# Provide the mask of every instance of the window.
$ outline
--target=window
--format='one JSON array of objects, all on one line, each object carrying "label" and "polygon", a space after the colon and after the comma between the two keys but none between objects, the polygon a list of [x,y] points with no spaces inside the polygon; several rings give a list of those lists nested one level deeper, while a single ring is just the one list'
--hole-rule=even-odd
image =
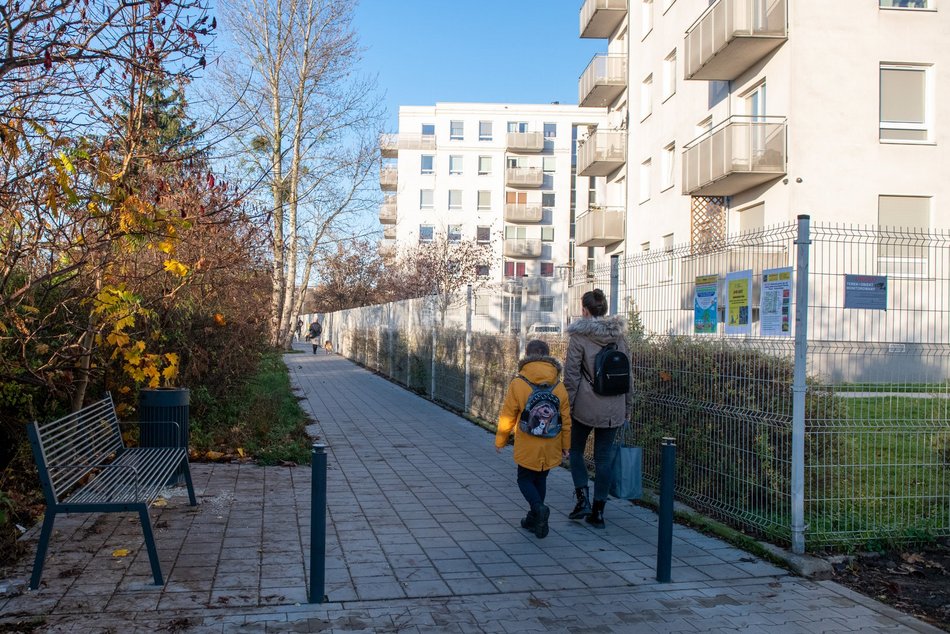
[{"label": "window", "polygon": [[587,272],[587,277],[591,278],[595,277],[596,270],[595,247],[588,247],[587,250],[586,266]]},{"label": "window", "polygon": [[461,209],[462,205],[462,190],[449,190],[448,195],[448,206],[450,210],[457,210]]},{"label": "window", "polygon": [[464,137],[464,130],[463,121],[450,121],[450,140],[462,140]]},{"label": "window", "polygon": [[641,243],[641,251],[645,253],[650,251],[651,247],[650,243],[651,242],[648,241]]},{"label": "window", "polygon": [[555,193],[551,192],[542,193],[541,203],[542,207],[555,207]]},{"label": "window", "polygon": [[506,260],[504,263],[504,276],[509,278],[512,277],[525,277],[525,263]]},{"label": "window", "polygon": [[479,121],[479,141],[492,141],[492,121]]},{"label": "window", "polygon": [[760,230],[765,227],[764,214],[764,203],[760,203],[738,211],[739,217],[739,233],[747,233]]},{"label": "window", "polygon": [[641,16],[642,26],[641,33],[644,38],[652,31],[653,25],[653,0],[641,0]]},{"label": "window", "polygon": [[421,174],[434,174],[434,155],[421,155]]},{"label": "window", "polygon": [[646,118],[652,113],[652,95],[653,75],[649,74],[641,83],[640,102],[640,116],[641,120]]},{"label": "window", "polygon": [[527,236],[527,232],[525,227],[521,227],[509,225],[505,227],[505,238],[511,240],[525,240]]},{"label": "window", "polygon": [[641,164],[639,176],[640,177],[639,188],[639,202],[642,203],[649,200],[651,195],[650,183],[652,163],[652,159],[648,159]]},{"label": "window", "polygon": [[433,240],[434,232],[434,227],[431,225],[420,225],[419,230],[419,242],[428,242]]},{"label": "window", "polygon": [[675,260],[673,256],[674,248],[674,234],[671,233],[663,236],[663,251],[666,258],[666,272],[665,279],[670,280],[673,278],[674,268],[674,262]]},{"label": "window", "polygon": [[477,206],[478,210],[491,210],[491,190],[479,190],[477,193]]},{"label": "window", "polygon": [[449,171],[450,175],[458,175],[462,174],[463,157],[459,155],[451,155],[449,158]]},{"label": "window", "polygon": [[546,227],[541,227],[541,238],[542,242],[554,242],[554,227],[544,226]]},{"label": "window", "polygon": [[421,129],[422,127],[422,133],[421,131],[422,136],[435,136],[435,124],[422,124]]},{"label": "window", "polygon": [[928,242],[921,234],[930,230],[931,198],[923,196],[903,196],[879,195],[878,274],[905,277],[928,277]]},{"label": "window", "polygon": [[527,122],[511,122],[511,121],[507,123],[507,132],[528,132],[528,126]]},{"label": "window", "polygon": [[491,172],[492,163],[491,156],[478,156],[478,175],[489,175]]},{"label": "window", "polygon": [[519,204],[524,205],[527,201],[527,192],[522,192],[506,191],[506,204]]},{"label": "window", "polygon": [[588,205],[591,206],[596,205],[598,200],[597,193],[596,181],[595,177],[588,177]]},{"label": "window", "polygon": [[477,226],[476,233],[476,241],[483,244],[490,242],[490,234],[491,230],[490,226],[479,225],[481,226]]},{"label": "window", "polygon": [[539,299],[539,308],[540,312],[550,313],[554,311],[554,296],[541,296]]},{"label": "window", "polygon": [[554,266],[553,262],[540,262],[540,275],[543,277],[553,277],[554,273]]},{"label": "window", "polygon": [[[488,315],[488,308],[490,297],[480,297],[476,296],[476,315]],[[476,277],[481,278],[487,278],[490,273],[490,266],[486,264],[480,264],[475,266],[476,273]],[[479,312],[479,303],[483,304],[482,312]]]},{"label": "window", "polygon": [[665,58],[663,65],[663,90],[662,97],[664,101],[676,93],[676,48]]},{"label": "window", "polygon": [[460,242],[462,238],[462,229],[461,225],[457,224],[448,225],[447,232],[447,238],[449,242]]},{"label": "window", "polygon": [[[474,313],[478,316],[488,316],[490,313],[490,309],[492,302],[492,295],[475,295],[474,300]],[[488,277],[488,265],[476,265],[476,275],[479,277]],[[484,275],[482,272],[484,269]]]},{"label": "window", "polygon": [[675,177],[675,173],[674,169],[675,163],[675,143],[671,142],[663,148],[661,155],[661,191],[668,189],[674,185]]},{"label": "window", "polygon": [[552,139],[556,137],[557,123],[543,123],[543,137],[546,139]]},{"label": "window", "polygon": [[929,67],[921,66],[882,65],[880,69],[880,140],[885,141],[928,141],[930,137],[929,114],[930,106],[929,102],[930,86]]},{"label": "window", "polygon": [[420,191],[420,209],[432,209],[434,206],[434,190],[430,189],[424,189]]},{"label": "window", "polygon": [[556,157],[552,156],[547,156],[542,158],[542,171],[545,173],[554,173],[556,169]]},{"label": "window", "polygon": [[933,8],[934,2],[933,0],[880,0],[879,5],[882,8],[899,8],[922,9],[928,9]]}]

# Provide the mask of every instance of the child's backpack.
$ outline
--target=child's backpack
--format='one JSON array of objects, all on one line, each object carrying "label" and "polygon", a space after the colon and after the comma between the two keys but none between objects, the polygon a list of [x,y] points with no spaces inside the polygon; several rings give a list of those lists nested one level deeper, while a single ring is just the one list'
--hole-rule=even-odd
[{"label": "child's backpack", "polygon": [[519,428],[523,433],[542,438],[553,438],[559,435],[562,425],[560,414],[560,399],[552,392],[560,382],[559,378],[553,385],[545,384],[535,384],[519,373],[518,377],[532,387],[532,391],[527,400],[519,421]]},{"label": "child's backpack", "polygon": [[616,343],[611,343],[602,347],[594,359],[594,376],[591,377],[582,362],[581,369],[584,377],[592,387],[593,391],[600,395],[610,396],[626,394],[630,389],[630,362],[626,355],[618,349]]}]

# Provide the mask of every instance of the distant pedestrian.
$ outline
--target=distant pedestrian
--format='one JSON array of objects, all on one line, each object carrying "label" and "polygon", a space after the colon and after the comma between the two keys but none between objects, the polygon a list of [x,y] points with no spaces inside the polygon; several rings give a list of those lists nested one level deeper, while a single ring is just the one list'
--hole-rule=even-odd
[{"label": "distant pedestrian", "polygon": [[[564,369],[564,383],[570,398],[572,421],[571,435],[570,468],[575,489],[576,505],[569,515],[569,519],[584,519],[595,528],[605,528],[603,514],[612,478],[612,471],[615,448],[614,442],[617,431],[630,417],[632,406],[632,377],[628,379],[626,393],[606,395],[598,392],[593,379],[599,370],[595,366],[595,361],[604,348],[613,346],[627,358],[626,374],[630,375],[629,364],[629,348],[624,336],[625,322],[621,317],[607,317],[607,299],[601,288],[584,293],[582,297],[582,318],[572,323],[566,330],[570,336]],[[584,453],[588,438],[594,432],[594,493],[592,503],[588,493],[589,478]]]},{"label": "distant pedestrian", "polygon": [[302,333],[303,321],[300,319],[298,319],[294,331],[294,341],[299,341],[301,337]]},{"label": "distant pedestrian", "polygon": [[511,380],[499,414],[495,441],[496,451],[500,453],[514,430],[514,460],[517,465],[517,483],[522,494],[529,505],[529,511],[521,523],[522,528],[532,531],[539,539],[548,535],[550,510],[544,503],[546,495],[546,481],[549,470],[560,465],[568,456],[571,439],[571,418],[567,391],[560,379],[561,364],[550,355],[548,344],[540,340],[531,340],[526,347],[526,355],[519,363],[519,374]]},{"label": "distant pedestrian", "polygon": [[309,339],[312,345],[313,354],[316,354],[320,344],[322,332],[322,325],[317,321],[313,321],[309,327]]}]

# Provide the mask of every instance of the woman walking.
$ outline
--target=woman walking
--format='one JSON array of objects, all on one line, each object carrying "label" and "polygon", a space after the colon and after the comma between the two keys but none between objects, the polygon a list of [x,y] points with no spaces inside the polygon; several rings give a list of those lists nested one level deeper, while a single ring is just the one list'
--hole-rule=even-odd
[{"label": "woman walking", "polygon": [[[569,519],[583,519],[596,528],[604,528],[604,509],[611,482],[615,435],[617,431],[630,416],[632,401],[632,390],[613,395],[603,395],[594,391],[595,359],[605,346],[613,345],[629,359],[630,351],[624,335],[625,321],[619,316],[607,317],[607,300],[602,290],[595,289],[582,295],[582,318],[572,323],[566,330],[570,337],[564,371],[564,383],[569,396],[572,420],[570,454],[570,466],[575,490],[576,504]],[[594,455],[595,471],[593,501],[589,496],[587,467],[584,456],[587,440],[592,431],[594,435]]]}]

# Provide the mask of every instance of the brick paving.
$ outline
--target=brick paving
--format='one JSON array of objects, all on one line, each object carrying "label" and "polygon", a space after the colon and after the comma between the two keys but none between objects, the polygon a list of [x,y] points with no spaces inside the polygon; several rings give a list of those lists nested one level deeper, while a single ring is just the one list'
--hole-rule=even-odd
[{"label": "brick paving", "polygon": [[[307,604],[311,474],[310,467],[259,467],[248,464],[195,464],[192,470],[200,506],[190,508],[183,488],[169,489],[165,506],[153,508],[157,545],[167,585],[153,586],[140,528],[134,514],[75,515],[58,518],[40,590],[0,598],[0,631],[85,632],[314,632],[318,631],[375,632],[774,632],[941,631],[831,582],[805,580],[711,537],[677,525],[674,532],[672,584],[655,582],[657,517],[646,509],[612,499],[606,508],[607,530],[598,531],[567,519],[573,489],[567,470],[557,469],[549,476],[550,535],[541,541],[517,526],[526,509],[517,488],[510,449],[496,456],[491,434],[337,356],[305,353],[285,357],[305,408],[319,421],[308,430],[328,446],[326,603]],[[26,583],[33,558],[27,556],[11,574],[13,583]],[[112,556],[118,548],[131,551],[124,557]]]}]

